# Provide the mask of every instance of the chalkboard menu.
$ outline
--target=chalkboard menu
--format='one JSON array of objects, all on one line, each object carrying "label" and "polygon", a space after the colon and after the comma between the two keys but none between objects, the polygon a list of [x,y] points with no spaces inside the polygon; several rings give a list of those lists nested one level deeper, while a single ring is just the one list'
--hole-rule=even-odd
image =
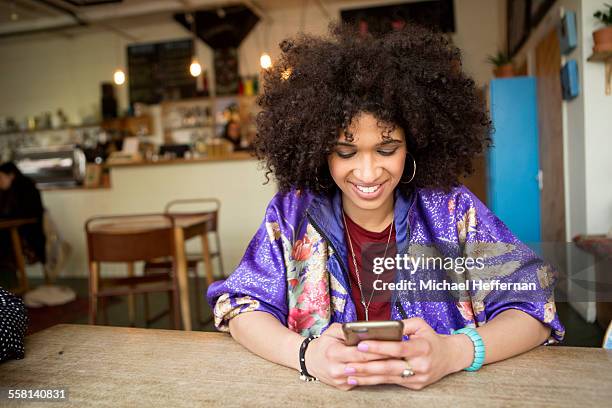
[{"label": "chalkboard menu", "polygon": [[150,104],[158,103],[164,100],[173,100],[196,96],[196,79],[190,75],[189,68],[192,59],[193,43],[191,39],[159,43],[131,45],[127,47],[128,59],[128,71],[130,104],[138,102]]}]

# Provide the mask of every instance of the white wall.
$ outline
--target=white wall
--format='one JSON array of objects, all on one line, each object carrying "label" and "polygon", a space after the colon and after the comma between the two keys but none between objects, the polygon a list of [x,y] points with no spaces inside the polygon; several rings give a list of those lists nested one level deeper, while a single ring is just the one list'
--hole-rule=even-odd
[{"label": "white wall", "polygon": [[[121,66],[126,72],[125,49],[128,41],[116,33],[92,30],[73,37],[67,38],[52,34],[0,41],[0,116],[12,116],[19,120],[30,115],[37,115],[46,111],[55,112],[60,107],[67,115],[71,123],[79,124],[86,120],[99,121],[100,111],[100,83],[111,81],[114,70]],[[142,43],[188,38],[190,34],[175,22],[165,21],[149,26],[132,28],[129,33],[139,38]],[[199,41],[197,50],[203,64],[210,66],[212,59],[211,50]],[[121,111],[128,107],[127,83],[123,86],[116,88]]]},{"label": "white wall", "polygon": [[607,233],[612,226],[612,130],[610,124],[610,118],[612,114],[612,95],[605,96],[605,65],[601,63],[584,62],[587,57],[591,55],[593,43],[592,32],[599,27],[592,16],[594,12],[604,8],[601,0],[583,0],[582,13],[583,53],[582,51],[583,65],[584,103],[585,121],[584,135],[585,139],[586,177],[587,233],[592,234]]},{"label": "white wall", "polygon": [[581,0],[561,0],[561,5],[565,10],[574,11],[576,15],[578,35],[578,43],[576,49],[566,56],[562,56],[562,64],[571,59],[576,59],[578,66],[581,93],[572,101],[563,101],[563,117],[564,147],[566,210],[566,227],[568,241],[577,234],[585,232],[587,227],[586,187],[585,124],[585,95],[588,91],[585,87],[584,73],[585,55],[590,49],[589,45],[585,43],[583,29]]}]

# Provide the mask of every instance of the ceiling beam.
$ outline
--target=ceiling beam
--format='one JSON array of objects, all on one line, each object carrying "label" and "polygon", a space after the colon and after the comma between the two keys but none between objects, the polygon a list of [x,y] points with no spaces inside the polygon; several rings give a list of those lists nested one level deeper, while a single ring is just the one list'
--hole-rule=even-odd
[{"label": "ceiling beam", "polygon": [[265,22],[268,24],[272,24],[273,22],[272,18],[271,18],[267,12],[252,0],[243,0],[243,3],[260,18]]},{"label": "ceiling beam", "polygon": [[42,4],[51,9],[55,10],[68,16],[75,20],[76,23],[83,26],[88,24],[83,20],[73,11],[63,6],[61,6],[49,0],[32,0],[38,3]]},{"label": "ceiling beam", "polygon": [[112,5],[89,6],[84,10],[59,6],[51,0],[30,0],[46,5],[64,14],[54,17],[24,21],[11,22],[0,26],[0,37],[11,35],[30,34],[34,32],[41,32],[46,29],[56,30],[60,27],[67,27],[83,25],[97,25],[115,32],[132,41],[136,39],[125,31],[112,27],[111,21],[116,19],[167,12],[168,13],[183,12],[187,9],[202,9],[220,7],[230,4],[245,4],[262,19],[271,22],[269,15],[252,0],[242,1],[200,0],[152,0],[132,4],[128,3]]}]

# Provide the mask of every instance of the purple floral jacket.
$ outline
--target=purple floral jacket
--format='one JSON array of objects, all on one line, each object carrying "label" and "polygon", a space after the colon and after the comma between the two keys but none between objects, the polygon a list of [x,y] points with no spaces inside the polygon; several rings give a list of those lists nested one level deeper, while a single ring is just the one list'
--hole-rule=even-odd
[{"label": "purple floral jacket", "polygon": [[[481,257],[484,261],[480,268],[467,269],[462,273],[445,270],[427,270],[412,272],[398,272],[396,280],[404,277],[423,280],[426,276],[454,282],[473,281],[529,284],[532,290],[520,292],[494,286],[466,289],[458,293],[410,290],[394,291],[390,317],[395,320],[421,316],[438,334],[449,334],[455,329],[480,326],[504,310],[519,309],[552,328],[551,335],[545,344],[561,341],[566,331],[557,316],[553,294],[555,271],[524,244],[518,240],[498,218],[464,186],[458,186],[447,193],[430,189],[417,189],[409,196],[396,189],[394,210],[397,254],[423,254],[454,257]],[[213,310],[216,328],[228,332],[228,321],[238,314],[253,311],[263,311],[271,314],[289,328],[304,336],[321,333],[333,322],[343,323],[356,320],[356,310],[350,292],[340,190],[329,196],[316,195],[303,190],[293,190],[287,193],[277,193],[268,206],[263,222],[250,243],[238,267],[226,280],[216,282],[208,288],[208,301]]]}]

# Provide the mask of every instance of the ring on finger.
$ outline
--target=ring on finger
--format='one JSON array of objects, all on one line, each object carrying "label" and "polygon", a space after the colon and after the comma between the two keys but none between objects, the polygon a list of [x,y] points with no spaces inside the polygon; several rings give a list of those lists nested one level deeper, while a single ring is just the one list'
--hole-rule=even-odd
[{"label": "ring on finger", "polygon": [[404,369],[400,375],[403,378],[407,378],[412,376],[416,374],[414,372],[406,360],[406,365]]}]

